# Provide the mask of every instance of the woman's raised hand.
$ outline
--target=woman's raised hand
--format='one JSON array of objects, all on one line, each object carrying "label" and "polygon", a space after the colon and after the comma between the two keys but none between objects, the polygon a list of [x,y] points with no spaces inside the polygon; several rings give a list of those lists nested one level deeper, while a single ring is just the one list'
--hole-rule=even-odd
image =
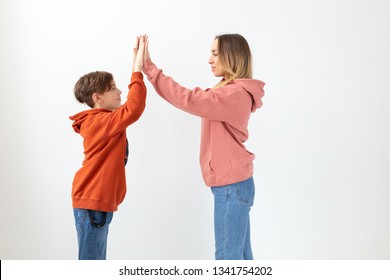
[{"label": "woman's raised hand", "polygon": [[149,36],[145,35],[145,47],[144,60],[146,60],[150,58],[149,49],[148,51],[148,46],[149,42],[148,37]]}]

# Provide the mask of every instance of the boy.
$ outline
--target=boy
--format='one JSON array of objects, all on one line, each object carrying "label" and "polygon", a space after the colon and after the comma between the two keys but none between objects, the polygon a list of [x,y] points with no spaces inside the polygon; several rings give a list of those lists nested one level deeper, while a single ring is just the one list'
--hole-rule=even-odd
[{"label": "boy", "polygon": [[128,150],[128,144],[126,136],[126,128],[139,119],[145,108],[146,91],[141,70],[143,65],[144,45],[144,39],[142,35],[138,40],[134,50],[133,71],[126,102],[121,106],[121,92],[116,86],[112,74],[101,71],[91,72],[81,77],[77,82],[74,88],[74,92],[76,99],[92,108],[70,117],[73,121],[72,128],[84,138],[83,144],[85,157],[81,167],[75,174],[72,187],[72,198],[79,248],[78,259],[106,259],[107,238],[109,226],[113,216],[113,212],[117,210],[118,206],[124,199],[126,192],[125,166],[127,162]]}]

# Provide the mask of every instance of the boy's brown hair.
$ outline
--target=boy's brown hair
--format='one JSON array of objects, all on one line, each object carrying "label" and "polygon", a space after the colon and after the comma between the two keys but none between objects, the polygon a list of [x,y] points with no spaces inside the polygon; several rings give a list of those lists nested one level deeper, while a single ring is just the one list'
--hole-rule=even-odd
[{"label": "boy's brown hair", "polygon": [[92,97],[93,93],[102,94],[110,89],[112,80],[113,80],[113,76],[111,73],[103,71],[96,71],[84,75],[77,81],[74,87],[74,94],[76,98],[80,103],[84,103],[90,107],[93,108],[95,104]]}]

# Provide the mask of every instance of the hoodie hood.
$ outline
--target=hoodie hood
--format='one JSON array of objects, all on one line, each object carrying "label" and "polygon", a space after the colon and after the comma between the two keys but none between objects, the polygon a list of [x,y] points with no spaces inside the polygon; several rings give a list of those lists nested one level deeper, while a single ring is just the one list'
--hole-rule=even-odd
[{"label": "hoodie hood", "polygon": [[109,110],[103,109],[91,109],[89,110],[83,111],[78,113],[74,115],[69,117],[69,119],[73,121],[72,126],[74,130],[76,133],[80,133],[81,127],[85,120],[89,118],[91,116],[93,116],[101,112],[104,112]]},{"label": "hoodie hood", "polygon": [[261,99],[264,95],[264,87],[265,83],[259,80],[253,79],[236,79],[232,81],[232,83],[237,84],[243,87],[252,97],[253,101],[251,111],[254,112],[258,109],[264,104],[261,100]]}]

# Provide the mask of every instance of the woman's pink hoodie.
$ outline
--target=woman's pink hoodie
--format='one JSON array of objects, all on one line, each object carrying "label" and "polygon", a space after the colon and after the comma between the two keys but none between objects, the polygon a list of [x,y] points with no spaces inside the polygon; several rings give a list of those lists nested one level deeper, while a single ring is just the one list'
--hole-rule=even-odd
[{"label": "woman's pink hoodie", "polygon": [[247,150],[244,145],[248,137],[248,124],[251,113],[262,106],[262,102],[264,82],[253,79],[237,79],[223,87],[204,90],[200,88],[188,89],[180,85],[171,78],[163,74],[149,58],[144,63],[144,72],[160,96],[179,109],[198,116],[202,117],[201,131],[200,162],[203,178],[207,186],[222,186],[246,180],[253,175],[253,162],[255,155]]}]

